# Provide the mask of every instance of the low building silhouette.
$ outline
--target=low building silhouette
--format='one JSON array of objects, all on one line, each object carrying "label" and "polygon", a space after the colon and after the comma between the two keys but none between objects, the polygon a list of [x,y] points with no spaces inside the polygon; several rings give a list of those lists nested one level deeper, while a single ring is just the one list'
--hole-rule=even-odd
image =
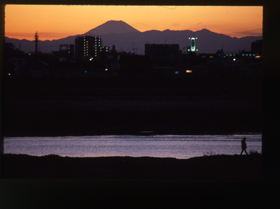
[{"label": "low building silhouette", "polygon": [[179,59],[181,54],[181,52],[179,48],[179,44],[145,44],[145,55],[149,57],[154,60],[160,61],[167,60],[172,60]]},{"label": "low building silhouette", "polygon": [[52,52],[53,56],[57,57],[61,63],[62,62],[71,61],[74,57],[74,44],[63,44],[59,45],[59,51],[54,51]]}]

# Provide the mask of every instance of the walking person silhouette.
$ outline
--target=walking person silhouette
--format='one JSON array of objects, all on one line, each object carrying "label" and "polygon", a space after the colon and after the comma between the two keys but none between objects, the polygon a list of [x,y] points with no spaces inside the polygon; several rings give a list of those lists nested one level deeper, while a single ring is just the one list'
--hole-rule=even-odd
[{"label": "walking person silhouette", "polygon": [[247,156],[248,154],[246,150],[247,146],[247,145],[245,141],[246,141],[246,137],[244,137],[241,141],[241,146],[242,150],[240,154],[241,156],[244,150]]}]

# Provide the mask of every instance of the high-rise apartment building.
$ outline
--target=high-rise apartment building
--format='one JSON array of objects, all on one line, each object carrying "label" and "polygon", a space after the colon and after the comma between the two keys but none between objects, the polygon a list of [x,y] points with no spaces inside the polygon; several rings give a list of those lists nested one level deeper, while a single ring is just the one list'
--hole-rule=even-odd
[{"label": "high-rise apartment building", "polygon": [[81,59],[90,57],[91,58],[97,58],[99,57],[101,52],[102,52],[102,42],[101,37],[93,36],[77,36],[75,39],[75,58]]}]

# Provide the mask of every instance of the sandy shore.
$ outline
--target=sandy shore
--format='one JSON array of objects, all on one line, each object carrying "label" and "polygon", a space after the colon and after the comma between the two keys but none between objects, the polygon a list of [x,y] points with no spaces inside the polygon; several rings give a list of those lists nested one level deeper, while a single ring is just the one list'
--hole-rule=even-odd
[{"label": "sandy shore", "polygon": [[62,157],[55,155],[51,155],[39,157],[24,155],[4,154],[2,160],[3,170],[2,174],[3,178],[80,178],[103,179],[182,179],[229,180],[233,179],[238,180],[257,180],[262,178],[262,155],[257,155],[240,156],[238,155],[226,155],[206,156],[187,159],[162,158],[142,157],[107,157],[85,158],[78,158]]}]

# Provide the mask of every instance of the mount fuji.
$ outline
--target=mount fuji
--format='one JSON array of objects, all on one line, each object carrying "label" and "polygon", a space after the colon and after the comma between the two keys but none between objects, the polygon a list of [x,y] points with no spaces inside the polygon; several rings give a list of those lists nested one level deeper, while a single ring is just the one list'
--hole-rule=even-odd
[{"label": "mount fuji", "polygon": [[123,21],[119,21],[111,20],[112,21],[107,21],[107,22],[93,29],[92,29],[84,34],[82,35],[89,35],[93,36],[109,34],[116,34],[131,33],[135,32],[136,33],[141,33],[141,32],[124,22]]}]

